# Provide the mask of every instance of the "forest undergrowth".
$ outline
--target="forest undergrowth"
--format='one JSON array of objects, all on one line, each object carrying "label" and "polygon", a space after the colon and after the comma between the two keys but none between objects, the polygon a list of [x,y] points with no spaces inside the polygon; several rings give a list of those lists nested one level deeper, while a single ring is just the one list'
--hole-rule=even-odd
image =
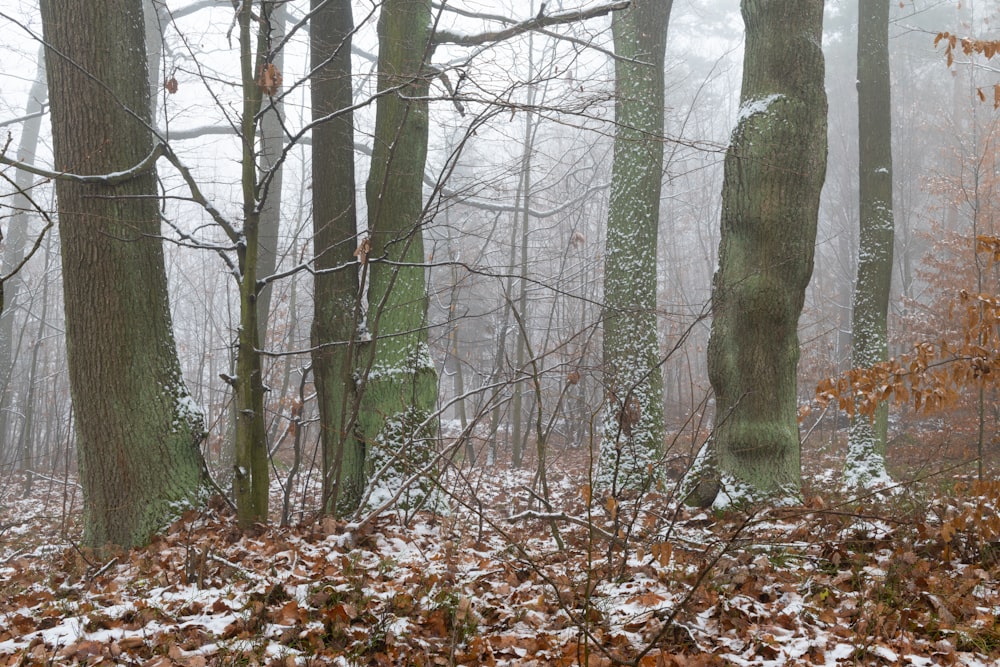
[{"label": "forest undergrowth", "polygon": [[[807,482],[804,505],[777,509],[751,508],[715,513],[678,507],[667,488],[638,498],[609,500],[590,490],[583,453],[563,451],[548,471],[549,506],[536,496],[533,469],[457,467],[444,480],[454,509],[446,516],[388,514],[360,528],[330,519],[310,519],[292,527],[262,526],[242,533],[224,502],[186,512],[146,548],[100,556],[79,546],[78,488],[72,480],[35,478],[28,494],[22,477],[8,475],[0,491],[0,665],[70,664],[181,665],[758,665],[984,665],[1000,663],[1000,481],[974,481],[961,435],[941,426],[916,437],[896,438],[890,464],[897,479],[914,479],[890,493],[851,498],[836,490],[842,451],[838,438],[809,440],[804,455]],[[274,504],[284,495],[275,484]]]}]

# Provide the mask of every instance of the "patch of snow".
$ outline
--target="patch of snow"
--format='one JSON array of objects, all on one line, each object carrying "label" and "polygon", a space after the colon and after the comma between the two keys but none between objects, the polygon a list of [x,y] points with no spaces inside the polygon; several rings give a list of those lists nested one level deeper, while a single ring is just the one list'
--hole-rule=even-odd
[{"label": "patch of snow", "polygon": [[766,113],[771,105],[775,102],[785,97],[781,94],[772,94],[763,98],[745,101],[740,106],[737,116],[737,123],[743,122],[755,114],[761,114]]}]

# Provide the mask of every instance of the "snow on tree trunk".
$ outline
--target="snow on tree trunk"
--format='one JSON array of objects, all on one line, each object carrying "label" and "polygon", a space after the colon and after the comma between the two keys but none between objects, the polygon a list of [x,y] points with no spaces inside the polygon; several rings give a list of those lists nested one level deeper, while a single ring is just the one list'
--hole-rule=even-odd
[{"label": "snow on tree trunk", "polygon": [[797,419],[796,370],[799,357],[797,326],[813,265],[819,201],[826,166],[826,104],[823,54],[821,48],[823,5],[822,0],[743,0],[741,8],[747,32],[740,111],[725,162],[719,264],[713,283],[713,321],[708,353],[709,374],[717,403],[712,447],[721,485],[728,499],[797,496],[800,486],[800,446]]},{"label": "snow on tree trunk", "polygon": [[368,209],[370,276],[368,295],[367,333],[371,338],[362,351],[357,376],[360,405],[358,431],[370,453],[378,487],[370,497],[371,506],[428,462],[428,449],[435,445],[424,422],[433,413],[437,396],[437,375],[427,347],[427,303],[422,232],[423,218],[422,182],[428,143],[428,94],[430,74],[423,65],[429,52],[430,0],[385,0],[378,23],[379,45],[378,91],[386,93],[378,97],[371,169],[366,187]]},{"label": "snow on tree trunk", "polygon": [[[854,295],[852,317],[853,367],[869,367],[888,358],[887,317],[892,275],[894,234],[892,177],[890,73],[888,44],[889,0],[861,0],[859,6],[858,41],[859,176],[860,184],[860,235],[857,280]],[[851,424],[844,479],[845,488],[884,487],[893,483],[886,472],[885,461],[888,421],[888,404],[884,403],[876,409],[874,421],[866,415],[855,416]]]},{"label": "snow on tree trunk", "polygon": [[615,14],[612,21],[616,58],[616,129],[606,248],[604,327],[603,347],[606,397],[597,479],[598,485],[616,492],[620,489],[648,489],[655,476],[664,441],[663,388],[656,319],[656,257],[663,161],[664,87],[664,54],[668,22],[672,1],[642,0]]},{"label": "snow on tree trunk", "polygon": [[[85,542],[93,546],[116,544],[125,547],[142,544],[183,506],[199,500],[203,466],[199,446],[204,430],[201,416],[182,381],[170,320],[154,171],[149,170],[119,185],[85,184],[64,180],[57,181],[69,376],[76,422],[80,477],[84,490]],[[86,175],[122,171],[143,160],[152,150],[141,0],[44,0],[41,5],[46,45],[56,168]]]}]

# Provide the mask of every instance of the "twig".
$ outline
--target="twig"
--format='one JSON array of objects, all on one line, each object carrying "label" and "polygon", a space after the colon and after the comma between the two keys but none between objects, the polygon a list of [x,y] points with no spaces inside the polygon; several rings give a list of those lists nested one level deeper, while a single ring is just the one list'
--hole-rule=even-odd
[{"label": "twig", "polygon": [[616,543],[622,543],[617,537],[587,520],[560,512],[552,513],[545,513],[532,510],[526,510],[518,514],[510,516],[506,520],[509,524],[526,519],[536,519],[549,522],[556,521],[563,521],[583,527],[600,535],[604,538]]}]

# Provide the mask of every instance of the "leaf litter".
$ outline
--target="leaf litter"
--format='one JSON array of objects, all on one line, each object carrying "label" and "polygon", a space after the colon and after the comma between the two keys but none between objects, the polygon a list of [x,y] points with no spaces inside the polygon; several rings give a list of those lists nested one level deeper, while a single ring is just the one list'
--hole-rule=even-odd
[{"label": "leaf litter", "polygon": [[79,525],[64,509],[68,494],[78,509],[78,488],[35,484],[32,494],[22,495],[16,480],[5,486],[0,528],[0,665],[58,664],[205,665],[643,665],[1000,665],[1000,584],[996,581],[1000,559],[1000,483],[957,484],[945,497],[921,490],[886,498],[846,499],[831,489],[797,507],[751,508],[710,513],[678,507],[665,492],[607,502],[591,491],[581,467],[549,470],[550,504],[543,512],[532,492],[532,470],[467,470],[450,481],[454,510],[446,516],[420,514],[406,526],[391,512],[355,531],[356,525],[320,517],[293,527],[261,526],[243,533],[223,502],[187,512],[145,548],[100,556],[78,545]]}]

